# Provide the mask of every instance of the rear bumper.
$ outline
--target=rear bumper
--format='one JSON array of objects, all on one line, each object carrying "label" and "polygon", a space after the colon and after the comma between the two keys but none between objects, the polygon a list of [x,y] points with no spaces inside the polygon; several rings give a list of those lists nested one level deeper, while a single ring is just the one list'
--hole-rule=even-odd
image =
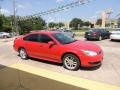
[{"label": "rear bumper", "polygon": [[90,35],[91,36],[86,35],[88,36],[85,36],[85,38],[92,39],[98,39],[99,37],[100,36],[96,36]]}]

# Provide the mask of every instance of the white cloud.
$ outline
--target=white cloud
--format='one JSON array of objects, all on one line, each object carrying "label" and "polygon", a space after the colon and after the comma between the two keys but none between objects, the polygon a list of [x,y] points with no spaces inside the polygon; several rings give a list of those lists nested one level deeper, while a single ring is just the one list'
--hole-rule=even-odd
[{"label": "white cloud", "polygon": [[6,9],[1,9],[1,13],[7,15],[11,13]]},{"label": "white cloud", "polygon": [[23,5],[20,4],[16,7],[21,8],[27,8]]},{"label": "white cloud", "polygon": [[25,9],[26,7],[27,9],[32,8],[32,5],[29,3],[25,3],[23,4],[19,4],[18,3],[17,8]]},{"label": "white cloud", "polygon": [[56,0],[57,3],[63,2],[65,0]]}]

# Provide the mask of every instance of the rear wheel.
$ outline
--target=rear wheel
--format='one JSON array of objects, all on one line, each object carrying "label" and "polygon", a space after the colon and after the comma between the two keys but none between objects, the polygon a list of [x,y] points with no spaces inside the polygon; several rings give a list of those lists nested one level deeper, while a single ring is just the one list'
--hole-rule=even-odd
[{"label": "rear wheel", "polygon": [[6,34],[4,37],[3,35],[3,38],[7,38]]},{"label": "rear wheel", "polygon": [[64,68],[68,69],[69,70],[77,70],[80,66],[80,61],[79,60],[75,55],[71,54],[66,54],[63,58],[63,64]]},{"label": "rear wheel", "polygon": [[19,50],[19,54],[22,59],[26,60],[28,57],[28,56],[25,49],[24,48],[20,48]]}]

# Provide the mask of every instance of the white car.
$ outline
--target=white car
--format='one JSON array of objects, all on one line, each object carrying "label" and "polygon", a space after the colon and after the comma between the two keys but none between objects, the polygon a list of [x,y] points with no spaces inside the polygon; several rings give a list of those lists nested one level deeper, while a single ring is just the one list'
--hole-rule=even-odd
[{"label": "white car", "polygon": [[10,33],[2,32],[0,32],[0,38],[10,38],[11,37]]},{"label": "white car", "polygon": [[119,28],[115,29],[115,30],[111,32],[110,39],[113,40],[120,40],[120,28]]}]

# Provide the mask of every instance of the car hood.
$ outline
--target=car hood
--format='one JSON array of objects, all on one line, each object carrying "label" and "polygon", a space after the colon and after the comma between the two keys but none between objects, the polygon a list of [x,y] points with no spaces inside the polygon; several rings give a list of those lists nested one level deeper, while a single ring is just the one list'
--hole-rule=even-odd
[{"label": "car hood", "polygon": [[77,41],[72,43],[71,43],[66,46],[68,46],[72,48],[72,49],[83,50],[89,50],[93,51],[98,52],[101,50],[100,46],[97,45],[97,44],[87,41]]}]

